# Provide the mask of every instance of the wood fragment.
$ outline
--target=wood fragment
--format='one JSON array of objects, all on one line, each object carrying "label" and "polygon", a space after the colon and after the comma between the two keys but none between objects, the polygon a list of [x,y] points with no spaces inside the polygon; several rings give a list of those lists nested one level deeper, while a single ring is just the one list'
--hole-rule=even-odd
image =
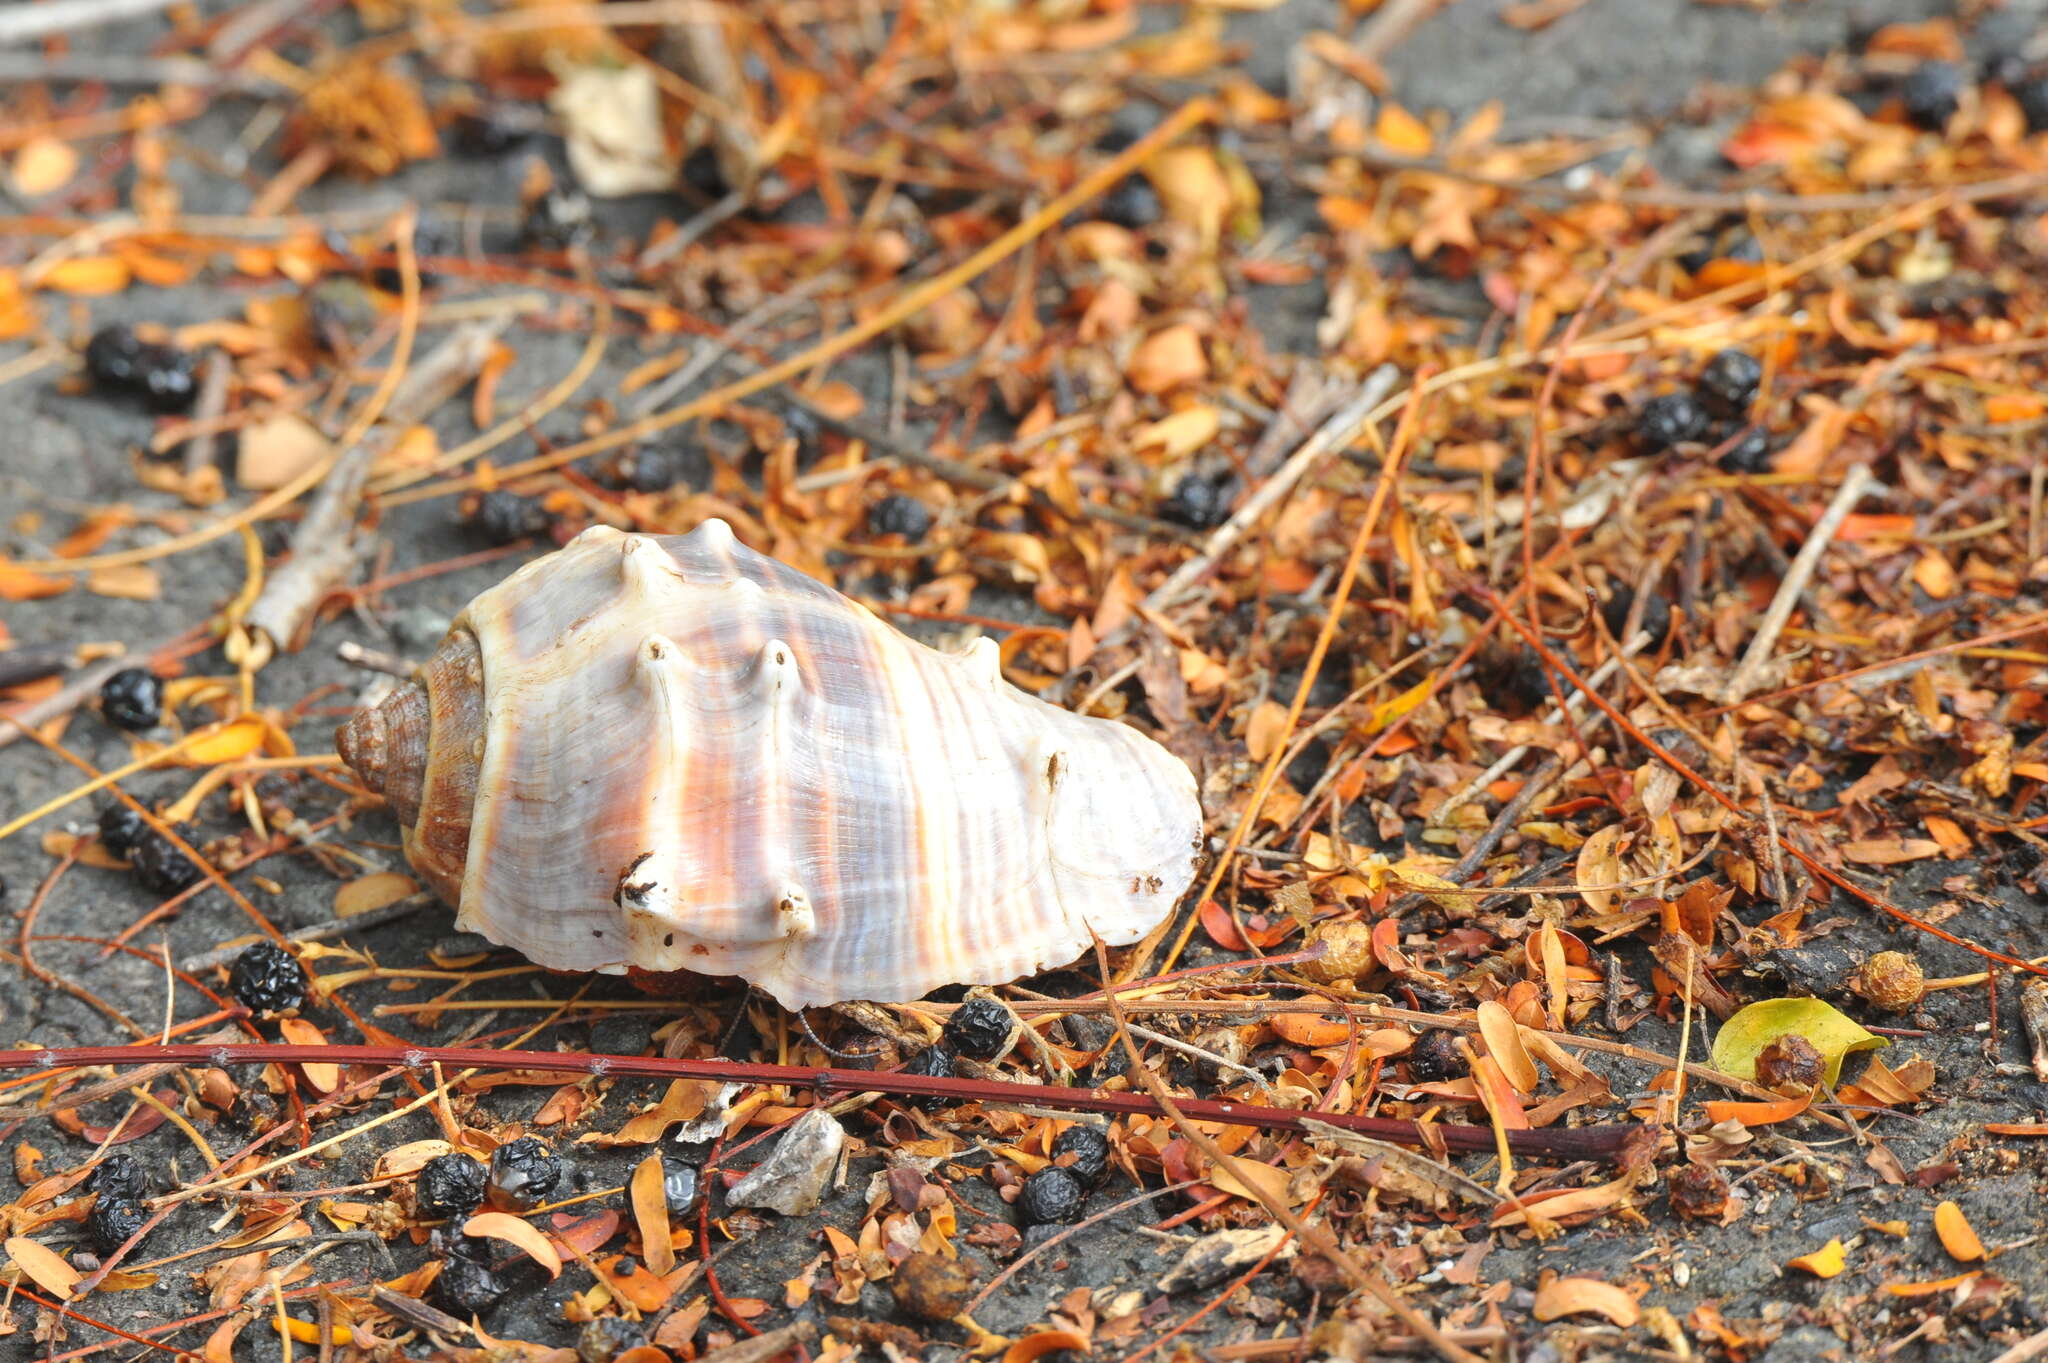
[{"label": "wood fragment", "polygon": [[2030,1050],[2030,1064],[2037,1079],[2048,1083],[2048,980],[2033,978],[2025,981],[2020,988],[2020,1011]]}]

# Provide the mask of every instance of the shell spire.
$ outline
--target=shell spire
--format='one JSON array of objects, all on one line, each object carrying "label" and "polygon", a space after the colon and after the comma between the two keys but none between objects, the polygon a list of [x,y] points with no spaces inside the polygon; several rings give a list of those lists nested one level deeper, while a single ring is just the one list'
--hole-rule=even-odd
[{"label": "shell spire", "polygon": [[417,682],[343,729],[342,755],[407,824],[407,852],[459,911],[458,922],[556,969],[681,971],[744,976],[787,1005],[918,997],[943,984],[1002,982],[1076,959],[1096,935],[1112,945],[1134,942],[1167,916],[1191,879],[1203,824],[1193,778],[1184,764],[1132,728],[1055,708],[1006,684],[990,640],[948,655],[911,640],[841,594],[741,544],[715,519],[682,537],[654,537],[595,527],[477,597]]}]

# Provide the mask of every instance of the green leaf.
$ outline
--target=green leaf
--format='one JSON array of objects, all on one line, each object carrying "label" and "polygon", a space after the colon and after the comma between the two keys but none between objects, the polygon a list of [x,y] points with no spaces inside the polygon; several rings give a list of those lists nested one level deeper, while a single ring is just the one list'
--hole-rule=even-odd
[{"label": "green leaf", "polygon": [[1746,1006],[1729,1019],[1714,1039],[1711,1058],[1714,1069],[1754,1082],[1756,1057],[1773,1041],[1788,1034],[1800,1035],[1814,1046],[1825,1059],[1827,1084],[1836,1084],[1843,1059],[1849,1053],[1889,1045],[1886,1040],[1871,1033],[1832,1006],[1816,998],[1787,998],[1762,1001]]}]

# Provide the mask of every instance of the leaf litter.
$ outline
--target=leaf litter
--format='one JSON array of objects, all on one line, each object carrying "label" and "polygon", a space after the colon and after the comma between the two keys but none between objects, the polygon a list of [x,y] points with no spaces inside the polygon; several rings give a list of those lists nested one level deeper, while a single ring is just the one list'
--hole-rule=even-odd
[{"label": "leaf litter", "polygon": [[[23,1033],[4,1088],[20,1194],[5,1209],[11,1300],[0,1326],[49,1351],[247,1355],[257,1329],[329,1359],[959,1356],[1328,1356],[1615,1342],[1745,1360],[1789,1328],[1785,1309],[1734,1318],[1636,1256],[1601,1274],[1529,1267],[1521,1242],[1670,1238],[1817,1199],[1895,1210],[1785,1260],[1831,1288],[1799,1308],[1865,1350],[1964,1335],[2021,1351],[2036,1327],[1998,1260],[2029,1231],[1984,1237],[1947,1185],[2027,1160],[2008,1144],[2043,1129],[2022,1097],[1909,1171],[1888,1145],[1939,1107],[2048,1066],[2034,939],[1971,910],[2042,891],[2048,731],[2038,212],[2048,77],[2017,54],[1970,69],[1955,22],[1895,24],[1736,95],[1732,189],[1674,189],[1567,134],[1509,135],[1500,105],[1456,119],[1385,97],[1372,4],[1301,40],[1290,98],[1248,82],[1212,11],[1171,9],[1156,30],[1120,4],[978,8],[547,6],[484,13],[356,0],[348,34],[310,47],[256,5],[207,22],[181,10],[151,61],[238,59],[234,87],[13,86],[5,142],[16,248],[0,262],[0,378],[148,415],[117,500],[27,499],[0,562],[0,739],[83,780],[0,826],[42,840],[8,963],[94,1007],[113,1044],[58,1051]],[[790,1019],[713,980],[660,999],[539,974],[471,940],[391,959],[372,933],[425,909],[381,814],[324,751],[333,719],[432,644],[395,629],[356,697],[292,691],[290,658],[361,620],[402,623],[408,585],[535,553],[593,523],[673,534],[716,514],[750,542],[928,632],[996,634],[1013,684],[1155,733],[1198,771],[1213,834],[1203,888],[1156,941],[992,992],[1021,1030],[993,1062],[953,1054],[957,996]],[[39,604],[75,594],[178,605],[182,557],[212,543],[240,550],[242,589],[154,639],[45,639]],[[453,222],[436,209],[301,212],[320,182],[375,183],[450,156],[499,157],[508,198]],[[243,215],[189,215],[171,168],[219,171],[179,130],[226,99],[276,123]],[[1083,1256],[1105,1217],[1139,1217],[1172,1259],[983,1324],[1007,1277]],[[1276,353],[1251,319],[1258,289],[1321,284],[1314,359]],[[214,316],[111,335],[83,318],[199,279],[222,285]],[[52,932],[80,897],[129,872],[155,905],[113,940]],[[101,772],[113,660],[162,680],[163,707]],[[331,884],[313,928],[279,931],[273,858],[303,859]],[[499,393],[521,340],[559,330],[586,339],[522,404]],[[148,964],[171,1006],[94,992],[93,956]],[[393,541],[438,517],[478,552],[411,563]],[[180,910],[210,895],[244,917],[228,941],[186,941]],[[282,949],[303,1000],[267,1007],[246,953]],[[205,1305],[169,1320],[122,1301],[187,1273]],[[1934,1001],[1988,1031],[1984,1058],[1932,1046]],[[620,231],[603,201],[648,191],[671,198],[651,230]],[[781,1242],[795,1275],[770,1282],[739,1249]],[[620,353],[642,356],[613,393],[591,382]],[[1556,5],[1512,7],[1516,29],[1567,18]]]}]

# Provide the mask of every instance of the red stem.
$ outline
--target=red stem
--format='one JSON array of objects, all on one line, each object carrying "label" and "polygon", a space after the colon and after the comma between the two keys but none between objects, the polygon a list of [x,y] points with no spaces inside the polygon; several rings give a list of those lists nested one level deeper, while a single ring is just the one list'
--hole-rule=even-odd
[{"label": "red stem", "polygon": [[[0,1069],[42,1070],[163,1063],[205,1065],[326,1063],[421,1069],[437,1064],[446,1069],[512,1069],[785,1086],[811,1089],[821,1097],[876,1092],[901,1097],[1034,1105],[1114,1115],[1164,1115],[1154,1100],[1140,1094],[903,1073],[668,1058],[465,1048],[410,1047],[399,1045],[182,1044],[0,1050]],[[1440,1144],[1454,1151],[1492,1152],[1496,1147],[1492,1127],[1431,1123],[1428,1138],[1416,1122],[1343,1113],[1305,1113],[1250,1104],[1181,1098],[1177,1105],[1194,1120],[1307,1134],[1304,1117],[1381,1140],[1411,1145]],[[1507,1135],[1513,1153],[1560,1160],[1612,1159],[1637,1128],[1628,1123],[1592,1127],[1509,1131]]]}]

